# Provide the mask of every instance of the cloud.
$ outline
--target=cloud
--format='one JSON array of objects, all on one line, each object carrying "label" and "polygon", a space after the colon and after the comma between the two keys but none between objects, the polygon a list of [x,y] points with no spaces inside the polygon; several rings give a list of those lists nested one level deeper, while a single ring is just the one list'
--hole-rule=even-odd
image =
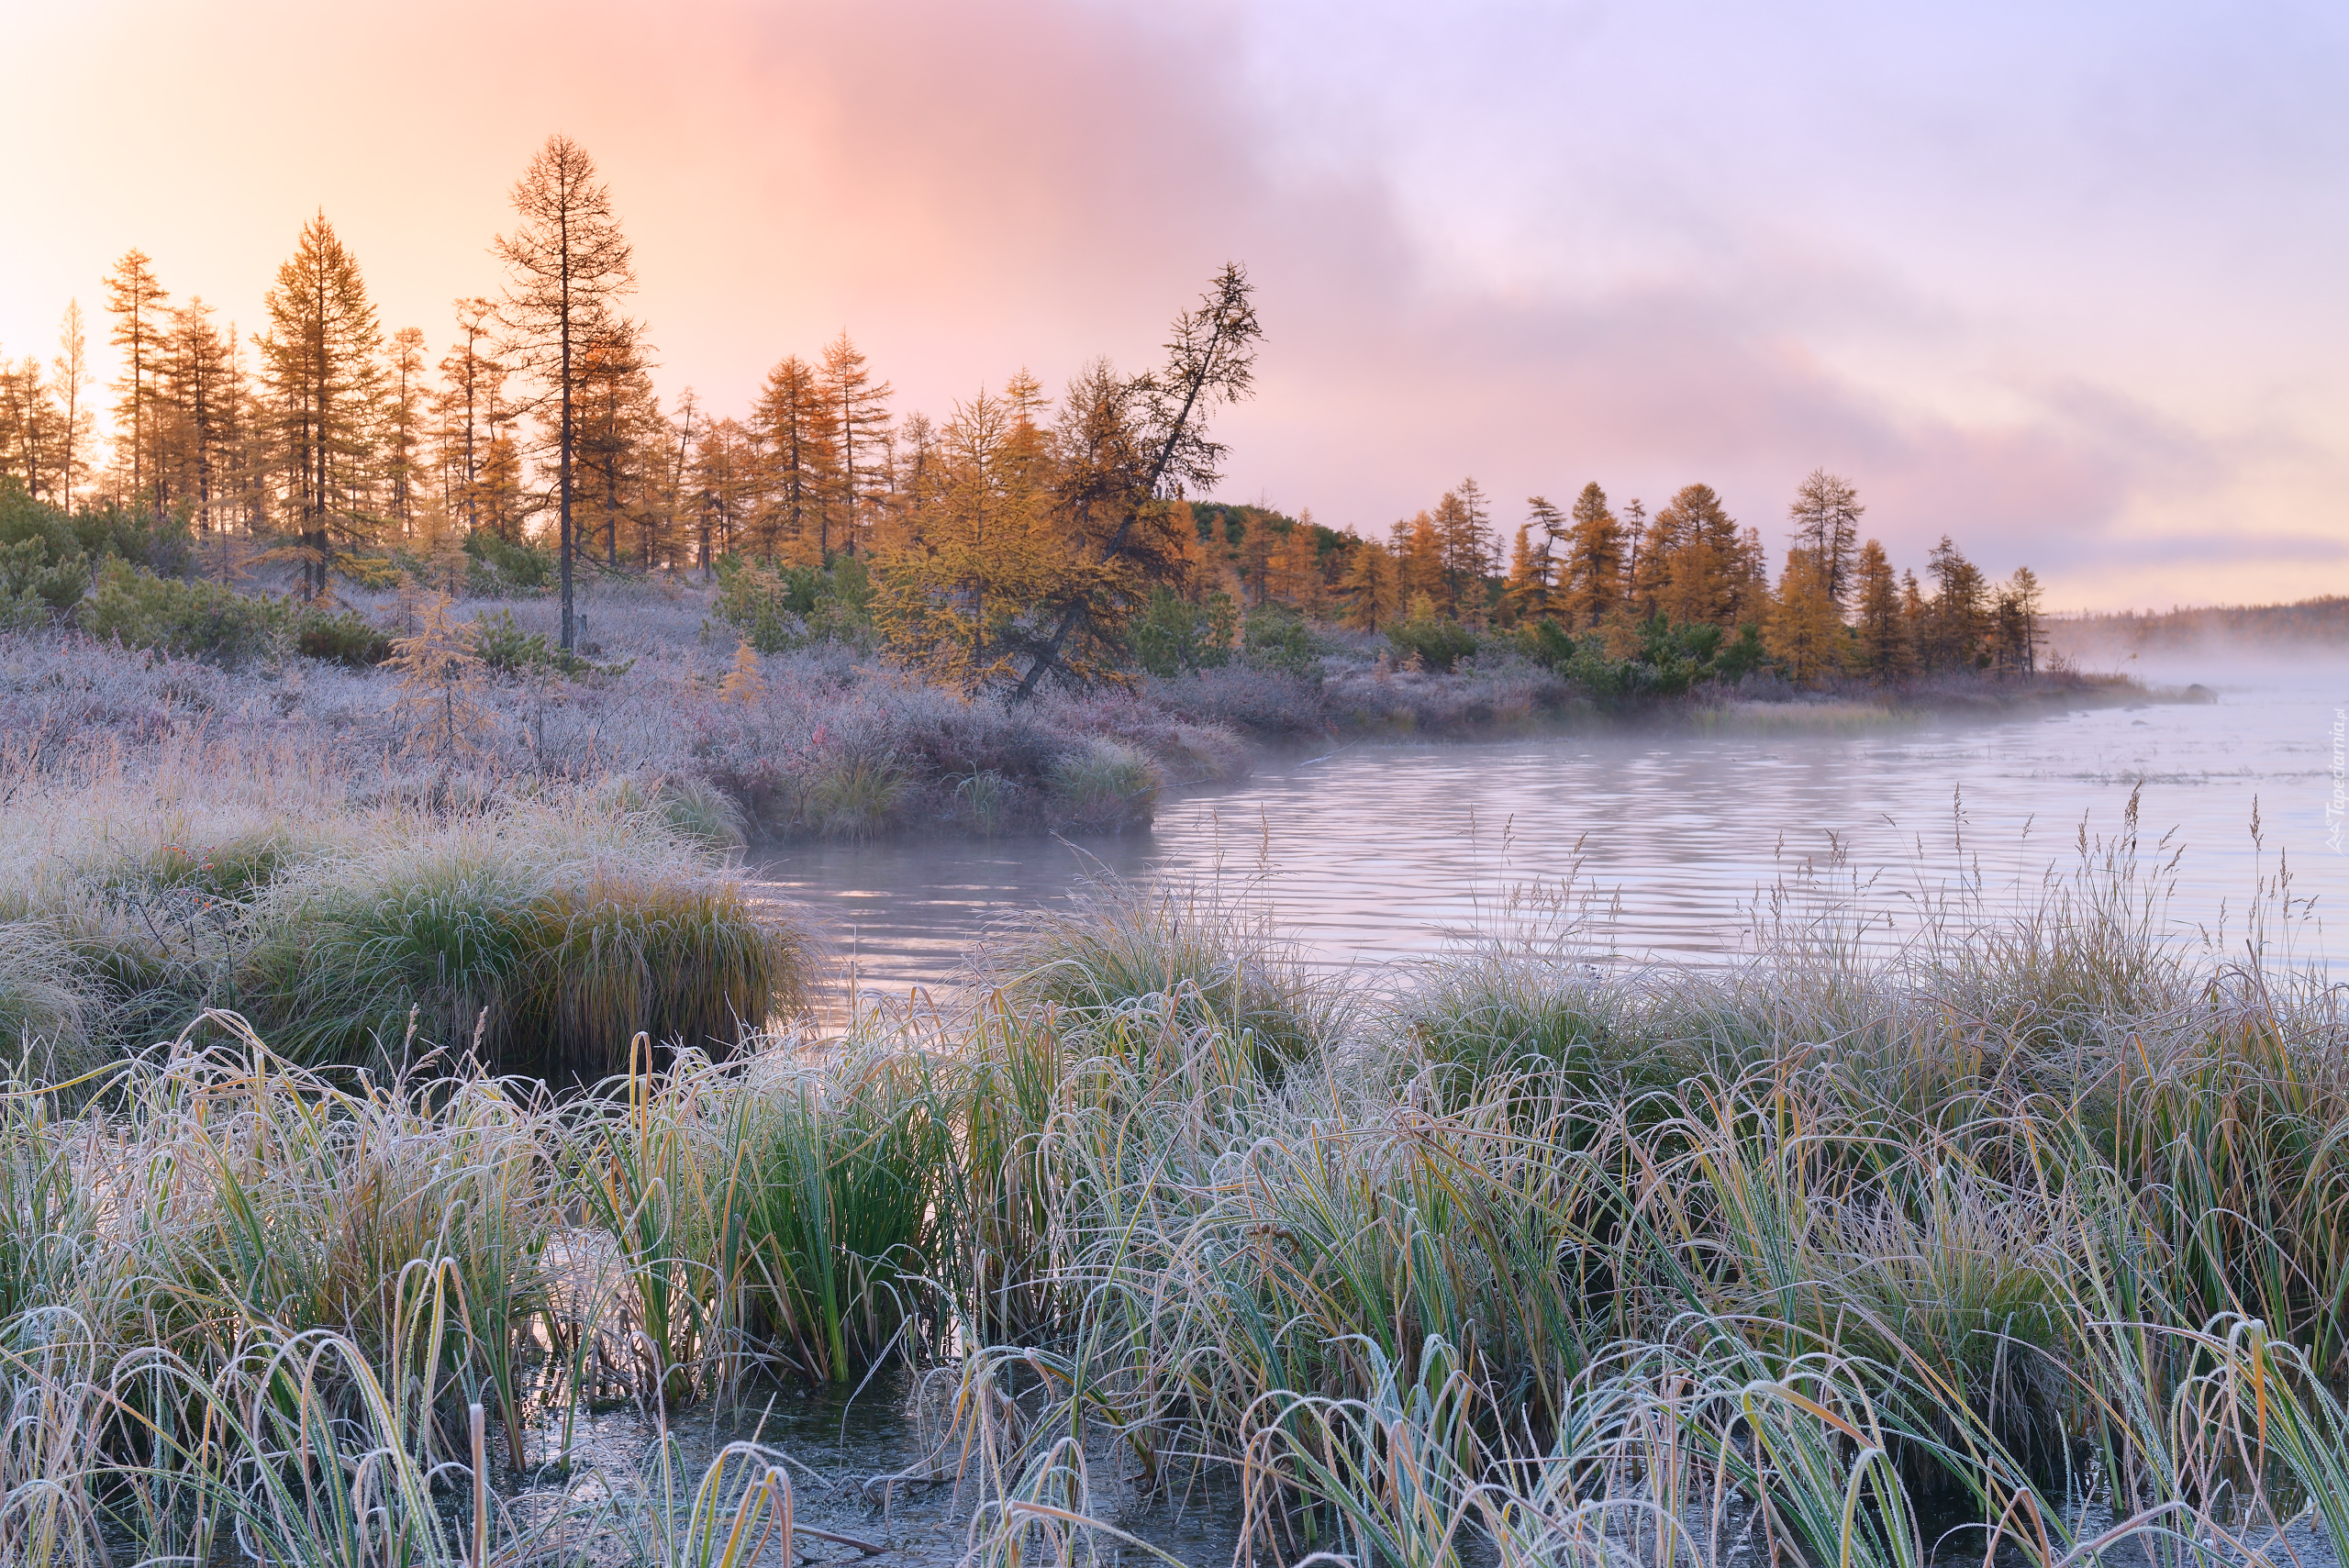
[{"label": "cloud", "polygon": [[[1600,483],[1651,502],[1701,478],[1776,543],[1792,487],[1817,465],[1854,478],[1895,556],[1914,562],[1945,531],[1994,572],[2028,560],[2059,599],[2291,595],[2342,586],[2321,542],[2349,526],[2349,384],[2318,343],[2349,317],[2322,264],[2348,236],[2332,208],[2304,201],[2349,120],[2321,83],[2342,39],[2290,9],[2272,21],[2298,61],[2262,88],[2259,62],[2191,13],[2161,11],[2132,32],[1994,4],[1955,22],[1823,2],[1770,13],[1695,5],[1334,9],[1314,0],[1167,8],[1074,0],[820,6],[418,3],[395,11],[150,1],[50,12],[24,30],[48,68],[23,83],[19,123],[73,128],[0,172],[6,210],[40,215],[42,243],[0,255],[0,343],[45,349],[59,309],[131,243],[150,251],[168,283],[247,322],[302,219],[322,204],[363,260],[387,321],[447,338],[449,299],[491,289],[507,186],[547,129],[563,128],[599,157],[634,239],[663,387],[740,409],[773,361],[850,329],[910,408],[932,411],[1025,365],[1053,383],[1098,352],[1136,367],[1155,356],[1164,324],[1228,258],[1251,266],[1267,330],[1257,400],[1220,417],[1233,451],[1227,491],[1375,530],[1473,472],[1502,501]],[[2167,82],[2200,107],[2192,125],[2153,112]]]}]

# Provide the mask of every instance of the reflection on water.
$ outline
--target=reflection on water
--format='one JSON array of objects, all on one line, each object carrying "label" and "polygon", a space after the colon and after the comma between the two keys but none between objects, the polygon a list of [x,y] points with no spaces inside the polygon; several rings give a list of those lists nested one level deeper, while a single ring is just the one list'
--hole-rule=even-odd
[{"label": "reflection on water", "polygon": [[[974,1504],[982,1495],[974,1469],[958,1493],[957,1472],[970,1460],[953,1441],[941,1442],[952,1385],[918,1388],[901,1369],[878,1370],[855,1392],[784,1384],[740,1401],[709,1401],[658,1421],[631,1406],[582,1419],[566,1483],[540,1501],[609,1502],[613,1509],[586,1554],[590,1562],[633,1562],[660,1529],[651,1511],[665,1497],[671,1533],[684,1531],[703,1473],[730,1443],[751,1442],[777,1457],[790,1480],[796,1522],[837,1540],[804,1534],[794,1542],[800,1563],[871,1562],[941,1567],[965,1559]],[[1094,1505],[1104,1522],[1150,1540],[1157,1551],[1185,1564],[1224,1568],[1232,1562],[1241,1513],[1230,1486],[1177,1487],[1149,1496],[1120,1478],[1118,1453],[1108,1450],[1096,1459]],[[729,1518],[744,1474],[735,1473],[724,1496]],[[559,1433],[551,1427],[537,1434],[551,1458]],[[873,1560],[849,1541],[883,1549]]]},{"label": "reflection on water", "polygon": [[[2031,895],[2047,871],[2071,865],[2076,834],[2118,835],[2131,792],[2141,789],[2144,843],[2181,851],[2171,916],[2188,929],[2239,933],[2256,879],[2288,856],[2296,899],[2349,889],[2349,863],[2326,845],[2334,718],[2349,679],[2329,671],[2221,687],[2217,704],[2155,704],[2002,720],[1943,717],[1855,731],[1599,734],[1475,744],[1365,744],[1266,762],[1243,784],[1164,803],[1153,831],[1119,840],[904,840],[866,846],[796,846],[754,861],[753,875],[828,916],[860,989],[895,994],[943,982],[989,918],[1051,901],[1088,873],[1142,879],[1209,877],[1260,886],[1286,927],[1326,962],[1372,962],[1433,951],[1450,930],[1491,924],[1511,885],[1573,875],[1607,914],[1593,940],[1624,957],[1703,958],[1736,950],[1769,889],[1787,885],[1862,911],[1883,930],[1913,917],[1920,898],[1970,886],[1996,906]],[[2303,954],[2322,957],[2322,932],[2311,925],[2299,939]],[[2266,849],[2256,855],[2251,830],[2255,800]]]}]

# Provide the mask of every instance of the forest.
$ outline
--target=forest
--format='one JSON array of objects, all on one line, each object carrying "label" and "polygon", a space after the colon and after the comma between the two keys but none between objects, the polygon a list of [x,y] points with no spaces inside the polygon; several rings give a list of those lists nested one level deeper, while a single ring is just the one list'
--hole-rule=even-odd
[{"label": "forest", "polygon": [[[553,650],[578,661],[577,597],[586,584],[659,579],[715,584],[716,615],[753,654],[841,641],[956,690],[1029,698],[1047,684],[1078,689],[1250,661],[1306,672],[1325,655],[1375,650],[1381,666],[1448,674],[1464,658],[1527,660],[1605,704],[1765,678],[1800,689],[1968,671],[2027,677],[2039,668],[2041,592],[2028,567],[1994,581],[1945,536],[1918,571],[1895,571],[1851,483],[1820,470],[1792,498],[1783,562],[1708,484],[1687,484],[1653,509],[1586,483],[1566,508],[1533,495],[1512,530],[1472,477],[1385,530],[1334,529],[1269,507],[1209,503],[1225,450],[1207,431],[1214,408],[1249,395],[1260,329],[1245,272],[1230,266],[1173,327],[1163,365],[1135,374],[1096,361],[1054,396],[1024,370],[938,419],[894,407],[894,392],[844,332],[809,358],[786,353],[743,411],[712,412],[688,389],[663,405],[649,326],[627,314],[633,253],[586,151],[554,137],[513,188],[517,227],[494,241],[507,273],[502,294],[459,298],[438,359],[422,327],[384,328],[356,259],[322,212],[304,225],[249,334],[199,297],[175,300],[148,254],[128,251],[105,279],[104,312],[123,371],[111,387],[92,384],[84,311],[68,305],[57,355],[0,363],[0,471],[21,495],[0,525],[0,613],[20,628],[63,621],[118,641],[232,658],[291,626],[314,647],[390,651],[348,616],[359,595],[417,588],[449,597],[551,596]],[[157,585],[173,580],[291,601],[269,609]]]}]

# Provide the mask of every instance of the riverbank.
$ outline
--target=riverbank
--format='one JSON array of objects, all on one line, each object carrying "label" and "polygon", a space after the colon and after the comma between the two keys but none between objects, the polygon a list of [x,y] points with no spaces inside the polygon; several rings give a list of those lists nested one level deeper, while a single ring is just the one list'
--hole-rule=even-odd
[{"label": "riverbank", "polygon": [[1150,822],[1164,792],[1235,783],[1265,749],[1376,738],[1473,739],[1640,728],[1846,727],[1943,712],[2007,713],[2148,698],[2134,682],[2062,670],[2029,678],[1949,674],[1879,689],[1854,681],[1800,692],[1765,674],[1664,696],[1599,698],[1556,672],[1498,646],[1441,673],[1397,664],[1382,640],[1331,633],[1310,656],[1237,662],[1074,694],[1048,691],[1027,704],[968,697],[892,669],[849,640],[757,654],[710,618],[705,595],[643,583],[587,596],[585,656],[566,659],[551,645],[552,608],[540,600],[467,601],[442,611],[417,595],[380,595],[295,641],[262,639],[239,656],[193,657],[53,629],[0,635],[0,731],[37,772],[61,760],[104,753],[135,773],[164,749],[202,741],[233,772],[239,752],[278,748],[332,757],[378,798],[489,798],[628,775],[643,790],[703,800],[733,835],[769,843],[858,840],[891,835],[1121,832]]},{"label": "riverbank", "polygon": [[476,775],[386,776],[297,745],[212,738],[196,728],[128,757],[101,749],[50,753],[22,734],[0,759],[0,1039],[22,1070],[53,1080],[81,1075],[168,1038],[210,1008],[232,1009],[268,1030],[278,1052],[306,1066],[366,1065],[395,1076],[433,1051],[561,1082],[594,1081],[624,1065],[631,1038],[724,1050],[749,1027],[803,1007],[816,981],[822,941],[790,908],[752,895],[731,856],[740,830],[722,798],[618,774],[578,784],[519,780],[492,790]]},{"label": "riverbank", "polygon": [[[0,1373],[16,1402],[0,1556],[42,1563],[247,1551],[274,1562],[727,1561],[801,1523],[925,1561],[1023,1562],[1113,1547],[1146,1501],[1199,1496],[1258,1558],[1722,1568],[1766,1552],[1898,1568],[1957,1532],[1966,1552],[2051,1568],[2119,1547],[2225,1534],[2258,1561],[2349,1551],[2349,1415],[2332,1391],[2349,1361],[2336,1305],[2349,1281],[2333,1219],[2349,1198],[2343,1016],[2325,976],[2240,958],[2210,968],[2165,939],[2133,839],[2092,850],[2036,908],[1868,955],[1796,940],[1728,970],[1598,972],[1521,940],[1463,944],[1431,964],[1337,978],[1301,966],[1250,906],[1112,888],[997,937],[965,1003],[868,1017],[850,1039],[760,1038],[726,1063],[688,1056],[566,1103],[467,1071],[384,1082],[302,1072],[223,1017],[69,1102],[22,1088],[0,1100],[0,1172],[39,1202],[0,1208]],[[921,1432],[904,1468],[818,1491],[829,1435],[754,1419],[763,1404],[903,1363],[929,1385],[878,1413]],[[684,1410],[738,1405],[753,1434],[698,1473],[665,1446],[632,1463],[589,1464],[577,1439],[593,1409],[637,1406],[653,1434]],[[952,1498],[912,1534],[885,1504],[910,1489]]]}]

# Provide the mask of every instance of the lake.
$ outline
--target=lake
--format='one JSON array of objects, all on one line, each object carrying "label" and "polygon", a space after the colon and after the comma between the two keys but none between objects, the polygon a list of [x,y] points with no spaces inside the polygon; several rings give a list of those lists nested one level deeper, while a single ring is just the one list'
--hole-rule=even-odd
[{"label": "lake", "polygon": [[2289,867],[2296,951],[2326,958],[2323,918],[2349,884],[2336,824],[2336,725],[2349,698],[2349,665],[2336,656],[2295,666],[2176,666],[2155,676],[2206,682],[2216,702],[2160,702],[2007,717],[1941,715],[1794,728],[1790,711],[1747,710],[1707,729],[1605,730],[1477,743],[1364,742],[1267,758],[1239,785],[1165,799],[1149,832],[1087,841],[1035,837],[799,846],[754,858],[752,876],[824,917],[858,990],[893,995],[950,982],[962,955],[992,920],[1058,899],[1085,876],[1211,881],[1262,900],[1317,962],[1371,964],[1434,952],[1461,933],[1523,920],[1529,886],[1595,957],[1710,961],[1741,951],[1760,917],[1832,917],[1887,940],[1913,924],[1925,903],[1955,896],[1993,911],[2035,898],[2042,877],[2075,865],[2076,836],[2116,838],[2136,793],[2146,858],[2176,859],[2169,917],[2183,937],[2239,947],[2261,880]]}]

